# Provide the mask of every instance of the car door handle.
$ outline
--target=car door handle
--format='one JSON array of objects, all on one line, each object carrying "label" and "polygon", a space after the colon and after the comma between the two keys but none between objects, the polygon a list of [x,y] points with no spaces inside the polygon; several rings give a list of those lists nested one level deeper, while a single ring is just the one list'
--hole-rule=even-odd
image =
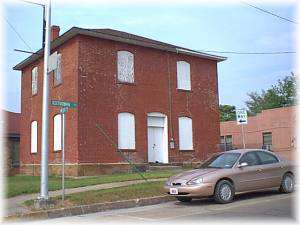
[{"label": "car door handle", "polygon": [[257,169],[257,172],[261,172],[262,171],[261,167],[260,169]]}]

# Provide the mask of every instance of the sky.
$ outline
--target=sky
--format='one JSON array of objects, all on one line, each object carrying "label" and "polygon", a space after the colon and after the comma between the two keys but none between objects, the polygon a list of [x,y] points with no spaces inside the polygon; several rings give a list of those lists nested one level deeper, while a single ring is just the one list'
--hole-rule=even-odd
[{"label": "sky", "polygon": [[[197,2],[189,2],[185,4],[180,4],[170,1],[166,4],[153,3],[149,1],[143,4],[135,3],[112,4],[106,3],[102,4],[86,1],[64,4],[58,0],[52,0],[52,24],[61,26],[61,35],[73,26],[85,28],[111,28],[196,50],[232,51],[245,52],[261,52],[296,51],[296,29],[300,26],[259,11],[241,2],[229,4],[219,3],[212,4]],[[14,51],[15,48],[30,51],[36,51],[41,48],[42,38],[42,7],[20,1],[5,1],[3,5],[4,12],[1,16],[4,38],[4,68],[2,76],[4,83],[2,93],[4,99],[0,108],[15,112],[21,112],[21,71],[14,71],[12,67],[30,55]],[[249,99],[247,93],[266,89],[295,70],[295,54],[271,55],[249,55],[217,54],[228,57],[227,60],[218,64],[218,79],[220,104],[228,104],[241,108],[245,107],[245,101]],[[296,21],[296,1],[288,1],[288,3],[281,4],[268,2],[254,2],[255,5],[292,20]],[[9,25],[7,21],[13,26],[29,46],[25,45]]]}]

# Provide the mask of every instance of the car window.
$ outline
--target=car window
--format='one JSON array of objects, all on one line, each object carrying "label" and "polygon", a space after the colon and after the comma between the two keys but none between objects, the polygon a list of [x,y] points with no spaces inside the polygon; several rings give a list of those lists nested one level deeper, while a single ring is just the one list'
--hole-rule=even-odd
[{"label": "car window", "polygon": [[261,150],[261,152],[257,151],[256,153],[258,156],[261,162],[261,164],[271,164],[279,162],[279,160],[275,156],[271,154],[266,152],[262,152]]},{"label": "car window", "polygon": [[259,165],[259,159],[255,153],[253,152],[247,152],[249,153],[245,153],[241,158],[239,162],[240,165],[242,163],[245,162],[250,166]]},{"label": "car window", "polygon": [[203,163],[200,167],[201,168],[221,168],[223,169],[228,168],[232,168],[232,167],[238,159],[240,157],[240,153],[225,153],[217,155],[216,155],[212,157]]}]

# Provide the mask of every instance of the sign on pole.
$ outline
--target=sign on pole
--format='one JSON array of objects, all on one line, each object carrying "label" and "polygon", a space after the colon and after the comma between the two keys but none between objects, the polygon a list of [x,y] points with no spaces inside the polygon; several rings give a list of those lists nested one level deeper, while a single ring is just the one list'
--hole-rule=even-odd
[{"label": "sign on pole", "polygon": [[48,65],[48,73],[49,73],[54,70],[57,69],[58,63],[58,54],[56,50],[54,53],[53,53],[49,56]]},{"label": "sign on pole", "polygon": [[247,124],[247,111],[244,109],[237,109],[236,112],[236,117],[237,123],[238,125],[243,124]]},{"label": "sign on pole", "polygon": [[72,108],[76,108],[78,104],[74,102],[63,101],[57,100],[52,100],[51,103],[52,106],[65,107]]}]

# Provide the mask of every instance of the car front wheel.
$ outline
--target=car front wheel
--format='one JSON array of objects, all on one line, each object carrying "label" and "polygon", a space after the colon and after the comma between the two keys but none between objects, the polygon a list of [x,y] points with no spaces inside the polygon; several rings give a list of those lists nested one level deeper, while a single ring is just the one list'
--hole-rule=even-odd
[{"label": "car front wheel", "polygon": [[294,191],[294,178],[293,174],[289,173],[286,173],[283,177],[280,188],[279,189],[280,192],[283,193],[290,193]]},{"label": "car front wheel", "polygon": [[214,197],[215,201],[222,204],[229,203],[233,201],[234,193],[234,188],[232,184],[232,183],[227,180],[222,180],[218,182],[215,189]]}]

